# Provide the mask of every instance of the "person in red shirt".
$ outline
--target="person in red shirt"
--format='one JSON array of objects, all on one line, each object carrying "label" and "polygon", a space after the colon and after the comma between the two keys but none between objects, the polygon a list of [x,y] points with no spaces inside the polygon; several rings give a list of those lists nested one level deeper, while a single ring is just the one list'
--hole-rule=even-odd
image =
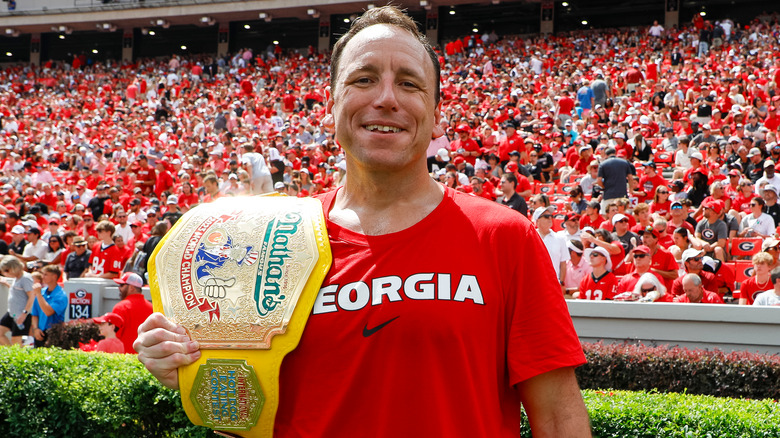
[{"label": "person in red shirt", "polygon": [[644,175],[639,180],[639,189],[643,194],[639,197],[638,202],[647,202],[653,198],[657,187],[662,187],[666,188],[668,184],[667,180],[662,175],[657,172],[655,163],[651,161],[643,163],[644,169]]},{"label": "person in red shirt", "polygon": [[702,284],[702,280],[697,274],[687,274],[682,277],[682,285],[684,293],[674,298],[674,303],[690,303],[713,304],[725,304],[721,298],[717,293],[705,290]]},{"label": "person in red shirt", "polygon": [[562,95],[558,101],[558,115],[562,115],[570,117],[571,116],[571,112],[574,108],[575,104],[574,100],[570,96],[569,91],[564,89],[562,92]]},{"label": "person in red shirt", "polygon": [[584,252],[584,256],[590,263],[592,267],[592,272],[581,280],[578,291],[573,294],[574,298],[592,300],[610,300],[614,297],[617,285],[617,279],[611,271],[612,265],[608,251],[602,247],[588,248]]},{"label": "person in red shirt", "polygon": [[158,198],[160,198],[162,193],[166,191],[171,191],[174,185],[174,179],[165,167],[165,163],[161,160],[158,160],[156,164],[156,171],[157,173],[156,178],[155,187],[154,191]]},{"label": "person in red shirt", "polygon": [[125,348],[123,343],[117,336],[117,332],[122,329],[124,322],[123,318],[119,315],[110,311],[101,317],[95,318],[92,320],[98,325],[100,333],[104,338],[98,342],[93,351],[109,353],[125,353]]},{"label": "person in red shirt", "polygon": [[96,277],[100,278],[113,279],[118,277],[122,270],[122,255],[116,246],[113,241],[113,235],[115,231],[114,225],[109,221],[101,221],[95,228],[97,232],[98,241],[92,249],[92,254],[90,258],[90,269],[84,275],[84,277]]},{"label": "person in red shirt", "polygon": [[[616,289],[616,295],[634,291],[635,286],[639,280],[641,276],[650,271],[652,259],[651,258],[651,250],[645,245],[640,245],[633,249],[631,253],[633,262],[630,266],[630,273],[619,279]],[[662,282],[665,280],[658,274],[654,272],[651,274],[654,275]]]},{"label": "person in red shirt", "polygon": [[484,190],[484,186],[491,183],[485,181],[484,179],[477,176],[471,177],[471,186],[473,190],[474,195],[493,201],[497,200],[494,192],[486,190]]},{"label": "person in red shirt", "polygon": [[514,121],[506,121],[503,125],[505,130],[506,136],[499,144],[499,158],[502,164],[508,162],[510,158],[509,156],[510,152],[515,151],[520,154],[520,162],[524,164],[528,160],[526,147],[525,146],[524,139],[518,134],[516,129],[517,127]]},{"label": "person in red shirt", "polygon": [[141,188],[144,195],[148,195],[152,193],[157,181],[155,168],[149,165],[147,158],[144,154],[138,155],[138,168],[136,172],[137,177],[135,182],[136,186]]},{"label": "person in red shirt", "polygon": [[667,290],[671,290],[673,283],[678,276],[678,271],[679,267],[675,258],[671,253],[659,245],[660,232],[651,225],[641,230],[642,243],[649,248],[651,257],[651,266],[650,271],[661,278]]},{"label": "person in red shirt", "polygon": [[770,275],[774,261],[773,256],[766,252],[758,252],[752,258],[752,262],[754,269],[754,275],[747,279],[741,283],[739,305],[752,305],[757,295],[762,292],[768,290],[772,290],[774,287],[771,281]]},{"label": "person in red shirt", "polygon": [[118,314],[124,320],[124,326],[117,332],[117,336],[122,342],[124,346],[124,352],[128,354],[136,354],[133,344],[138,335],[138,328],[153,312],[152,303],[145,298],[142,292],[143,280],[140,276],[134,273],[127,272],[120,278],[113,280],[119,285],[120,299],[121,301],[115,305],[111,312]]},{"label": "person in red shirt", "polygon": [[[695,274],[702,280],[705,290],[717,290],[717,281],[712,273],[703,270],[703,257],[704,251],[693,248],[689,248],[682,252],[681,258],[686,274]],[[682,280],[684,276],[679,276],[673,283],[670,292],[672,297],[676,297],[684,294]]]},{"label": "person in red shirt", "polygon": [[463,156],[468,163],[474,165],[476,161],[476,158],[479,154],[479,144],[469,136],[470,130],[469,126],[466,124],[459,124],[456,129],[459,138],[450,143],[450,149],[454,154]]},{"label": "person in red shirt", "polygon": [[605,221],[605,217],[601,216],[600,211],[601,207],[599,201],[591,201],[588,205],[585,210],[585,214],[580,218],[580,230],[588,226],[592,227],[596,229]]}]

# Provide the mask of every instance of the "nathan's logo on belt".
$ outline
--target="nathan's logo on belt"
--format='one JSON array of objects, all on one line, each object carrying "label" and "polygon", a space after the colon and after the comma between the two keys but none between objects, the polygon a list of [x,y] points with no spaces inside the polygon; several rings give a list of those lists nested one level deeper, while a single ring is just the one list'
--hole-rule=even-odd
[{"label": "nathan's logo on belt", "polygon": [[280,283],[284,270],[284,266],[291,253],[289,246],[289,237],[297,233],[299,224],[303,221],[301,215],[297,213],[287,213],[283,217],[271,220],[267,226],[260,252],[260,258],[264,264],[263,269],[259,269],[254,294],[254,298],[258,313],[264,317],[286,298],[280,293],[281,287]]}]

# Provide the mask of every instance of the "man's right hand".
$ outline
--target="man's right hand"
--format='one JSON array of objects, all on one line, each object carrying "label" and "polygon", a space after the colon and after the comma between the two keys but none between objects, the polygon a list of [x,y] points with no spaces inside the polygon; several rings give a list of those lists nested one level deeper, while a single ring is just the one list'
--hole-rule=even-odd
[{"label": "man's right hand", "polygon": [[153,313],[138,329],[139,335],[132,347],[138,352],[138,358],[152,374],[164,385],[172,389],[179,389],[178,375],[177,371],[180,366],[191,364],[200,358],[199,343],[191,340],[184,327],[173,323],[160,313]]}]

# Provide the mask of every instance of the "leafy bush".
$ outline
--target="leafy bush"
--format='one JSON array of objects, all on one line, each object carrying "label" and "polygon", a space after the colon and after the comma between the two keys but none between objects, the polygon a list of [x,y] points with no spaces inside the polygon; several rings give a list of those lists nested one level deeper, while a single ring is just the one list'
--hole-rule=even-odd
[{"label": "leafy bush", "polygon": [[736,438],[780,437],[780,406],[777,402],[769,400],[742,400],[692,395],[618,391],[610,392],[586,390],[583,394],[590,415],[593,437],[650,438],[704,438],[723,437]]},{"label": "leafy bush", "polygon": [[63,349],[79,349],[79,343],[87,344],[92,340],[101,340],[98,325],[88,320],[78,319],[67,322],[55,324],[48,329],[48,336],[46,343],[46,347],[57,347]]},{"label": "leafy bush", "polygon": [[741,398],[764,399],[780,399],[780,356],[737,352],[727,353],[717,350],[692,350],[676,347],[652,347],[630,344],[608,344],[597,343],[583,345],[588,360],[587,364],[577,369],[577,375],[582,389],[656,390],[664,392],[683,392],[694,394]]},{"label": "leafy bush", "polygon": [[44,348],[38,349],[7,347],[0,350],[0,437],[72,437],[85,436],[116,437],[204,437],[213,435],[208,429],[192,425],[183,410],[178,392],[163,387],[143,367],[134,355],[91,353]]}]

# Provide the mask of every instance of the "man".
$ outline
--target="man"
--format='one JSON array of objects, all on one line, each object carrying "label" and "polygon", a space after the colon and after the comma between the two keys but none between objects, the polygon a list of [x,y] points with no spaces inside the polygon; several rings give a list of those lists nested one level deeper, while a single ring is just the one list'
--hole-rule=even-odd
[{"label": "man", "polygon": [[75,236],[71,244],[73,249],[68,254],[65,261],[63,272],[65,281],[74,278],[80,278],[90,265],[89,261],[91,257],[91,252],[87,247],[88,243],[82,236]]},{"label": "man", "polygon": [[[640,236],[629,230],[629,219],[625,214],[617,213],[612,216],[611,223],[613,224],[614,232],[613,234],[616,240],[620,242],[624,249],[626,254],[629,254],[636,245],[636,243],[640,240]],[[617,210],[617,206],[614,206],[615,210]]]},{"label": "man", "polygon": [[538,232],[546,248],[551,260],[563,292],[565,295],[566,262],[569,258],[566,239],[557,234],[552,231],[553,214],[555,210],[555,207],[550,206],[545,208],[539,208],[534,211],[533,218],[536,224]]},{"label": "man", "polygon": [[[437,58],[413,22],[392,6],[369,9],[335,45],[332,55],[331,96],[326,107],[332,116],[337,140],[347,154],[348,177],[344,186],[321,197],[331,233],[336,228],[350,232],[350,242],[332,246],[335,267],[320,288],[321,304],[308,319],[306,333],[296,350],[286,357],[279,376],[282,393],[275,423],[276,436],[400,436],[412,430],[419,436],[516,436],[520,418],[519,399],[527,411],[533,432],[540,436],[589,437],[587,415],[572,369],[584,360],[550,261],[537,255],[545,248],[532,226],[515,213],[441,186],[428,176],[424,154],[439,116]],[[484,294],[479,303],[449,301],[448,312],[436,312],[437,301],[403,300],[346,312],[330,299],[347,283],[407,272],[481,271],[476,265],[490,266],[489,273],[474,276]],[[139,358],[168,387],[178,387],[177,367],[199,359],[198,343],[189,341],[183,329],[156,313],[140,327]],[[442,266],[424,248],[435,247],[439,234],[426,232],[429,223],[443,223],[473,251]],[[385,320],[389,305],[401,315],[369,340],[361,337],[361,330]],[[417,408],[398,410],[377,409],[369,400],[411,401]],[[456,325],[459,348],[440,341],[441,336],[452,337]],[[366,244],[368,237],[391,245],[381,248]],[[506,281],[498,282],[494,272],[506,272]],[[478,333],[485,329],[502,335],[486,337]],[[533,275],[533,288],[519,280]],[[499,241],[506,244],[499,256],[494,248]],[[423,314],[435,320],[425,324],[416,315]],[[505,316],[513,323],[506,325],[495,320]],[[313,370],[335,370],[326,377]],[[508,309],[524,314],[518,321]],[[413,338],[414,348],[403,348]],[[488,372],[473,373],[475,366]],[[416,367],[402,366],[414,360]],[[323,405],[323,396],[333,402]]]},{"label": "man", "polygon": [[476,158],[479,154],[479,145],[475,140],[470,137],[470,133],[471,129],[468,124],[462,123],[457,126],[455,130],[458,135],[458,138],[451,142],[449,146],[451,152],[455,157],[460,156],[464,158],[466,162],[467,162],[473,166],[476,162]]},{"label": "man", "polygon": [[92,319],[98,326],[100,334],[104,339],[100,340],[95,347],[94,351],[108,353],[125,353],[124,343],[117,337],[118,331],[122,329],[124,325],[123,319],[120,315],[110,312],[100,317]]},{"label": "man", "polygon": [[101,221],[96,227],[98,242],[93,246],[90,261],[90,268],[84,275],[84,277],[93,277],[111,279],[117,278],[122,270],[122,255],[112,240],[115,230],[114,225],[108,221]]},{"label": "man", "polygon": [[663,280],[665,286],[669,291],[674,281],[678,276],[678,265],[673,255],[659,245],[660,234],[654,226],[650,225],[645,228],[642,232],[642,244],[648,247],[651,258],[651,264],[650,271]]},{"label": "man", "polygon": [[580,283],[583,279],[592,272],[592,267],[588,260],[583,255],[583,246],[581,240],[569,240],[567,243],[567,248],[569,252],[570,259],[566,263],[566,277],[564,281],[564,285],[567,295],[578,291]]},{"label": "man", "polygon": [[636,168],[624,159],[615,156],[616,152],[615,147],[608,147],[605,152],[608,158],[600,164],[598,171],[599,185],[604,188],[603,199],[601,205],[603,210],[609,201],[615,199],[628,197],[627,182],[629,175],[636,175]]},{"label": "man", "polygon": [[9,244],[9,254],[14,255],[18,257],[22,255],[24,251],[24,248],[29,244],[25,239],[26,232],[24,226],[20,225],[14,225],[11,229],[11,241]]},{"label": "man", "polygon": [[579,225],[580,215],[570,212],[565,215],[563,223],[563,229],[558,232],[559,235],[566,239],[567,242],[574,241],[581,241],[580,237],[581,231]]},{"label": "man", "polygon": [[592,268],[592,272],[581,280],[579,287],[579,291],[573,294],[574,298],[590,300],[610,300],[614,297],[617,284],[617,278],[612,272],[612,263],[608,252],[605,248],[597,246],[584,251],[584,256],[589,262]]},{"label": "man", "polygon": [[[696,274],[704,284],[705,289],[710,290],[717,290],[717,281],[714,274],[704,271],[703,259],[704,255],[704,251],[693,248],[689,248],[682,253],[681,259],[684,269],[687,274]],[[684,294],[684,289],[682,283],[682,276],[674,280],[671,289],[671,297],[675,297]]]},{"label": "man", "polygon": [[674,298],[674,303],[690,303],[713,304],[724,304],[723,300],[715,293],[704,289],[701,278],[695,274],[687,274],[682,277],[682,286],[685,293]]},{"label": "man", "polygon": [[104,213],[106,202],[109,198],[107,191],[107,185],[99,184],[96,188],[95,196],[90,199],[87,205],[87,209],[91,212],[93,217],[97,220],[101,217]]},{"label": "man", "polygon": [[780,306],[780,268],[775,268],[771,273],[770,277],[773,287],[773,289],[763,292],[757,295],[753,305],[758,306]]},{"label": "man", "polygon": [[[136,174],[136,179],[135,183],[144,195],[149,195],[153,193],[153,190],[157,180],[155,168],[150,165],[145,154],[138,155],[138,160]],[[99,216],[97,216],[98,220]]]},{"label": "man", "polygon": [[780,205],[778,202],[778,187],[770,184],[763,187],[761,195],[765,202],[764,212],[770,216],[771,216],[775,224],[780,224]]},{"label": "man", "polygon": [[17,257],[22,261],[28,263],[43,259],[47,253],[48,247],[47,243],[40,239],[41,235],[41,231],[35,227],[31,227],[27,232],[28,243],[25,247],[21,256]]},{"label": "man", "polygon": [[503,194],[502,204],[507,206],[527,217],[528,214],[528,208],[525,199],[516,192],[517,182],[517,177],[512,173],[506,173],[501,176],[501,190]]},{"label": "man", "polygon": [[[650,271],[652,261],[650,248],[645,245],[639,245],[631,252],[633,263],[633,270],[628,274],[621,277],[617,284],[616,291],[616,295],[626,292],[631,292],[642,275]],[[663,283],[665,279],[658,274],[654,272],[652,273]]]},{"label": "man", "polygon": [[723,211],[724,207],[723,201],[717,200],[702,203],[704,218],[697,223],[695,236],[704,242],[702,247],[707,255],[713,256],[723,262],[727,261],[725,253],[728,238],[728,228],[725,222],[718,218]]},{"label": "man", "polygon": [[115,215],[117,221],[115,233],[123,237],[126,243],[133,237],[133,233],[131,228],[128,222],[128,215],[126,211],[122,210],[118,210]]},{"label": "man", "polygon": [[35,297],[31,313],[32,319],[30,334],[35,338],[34,343],[35,347],[43,347],[48,337],[48,329],[53,325],[64,321],[64,315],[68,304],[68,300],[64,291],[58,284],[61,272],[60,268],[56,265],[46,265],[41,270],[43,281],[43,287],[39,284],[34,285],[33,290]]},{"label": "man", "polygon": [[142,293],[143,281],[139,275],[127,271],[122,277],[114,280],[119,286],[120,298],[121,301],[114,306],[112,312],[120,316],[124,324],[117,334],[124,346],[124,353],[137,353],[133,348],[133,344],[138,335],[138,328],[153,312],[152,303],[146,299]]},{"label": "man", "polygon": [[767,183],[772,185],[775,187],[780,187],[780,176],[776,174],[775,162],[772,160],[765,160],[763,167],[763,175],[755,182],[756,191],[762,184],[765,180]]},{"label": "man", "polygon": [[657,173],[656,167],[656,163],[651,161],[649,162],[643,163],[644,169],[644,175],[639,178],[639,189],[642,193],[639,197],[639,202],[642,203],[652,201],[657,187],[661,186],[665,187],[669,184],[661,174]]}]

